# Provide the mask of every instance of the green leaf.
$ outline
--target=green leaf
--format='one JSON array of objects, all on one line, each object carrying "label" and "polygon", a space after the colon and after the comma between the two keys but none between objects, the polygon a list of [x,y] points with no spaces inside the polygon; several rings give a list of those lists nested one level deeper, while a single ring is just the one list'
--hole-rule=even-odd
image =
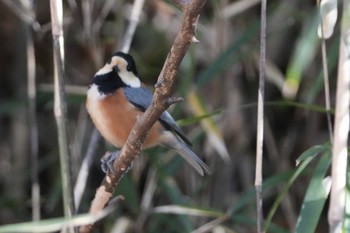
[{"label": "green leaf", "polygon": [[312,16],[309,20],[309,23],[304,24],[302,33],[295,47],[293,56],[290,63],[287,68],[285,81],[283,89],[283,95],[287,98],[291,99],[295,98],[297,92],[300,84],[302,75],[308,67],[314,57],[320,42],[317,37],[317,29],[319,16],[318,12],[313,12]]},{"label": "green leaf", "polygon": [[292,175],[285,186],[282,189],[273,204],[267,216],[264,227],[265,231],[271,222],[272,219],[278,207],[288,191],[290,187],[294,182],[301,174],[315,157],[315,155],[321,152],[325,152],[330,149],[328,148],[330,147],[322,146],[315,146],[310,148],[306,151],[298,158],[300,162],[297,168]]},{"label": "green leaf", "polygon": [[304,198],[299,217],[298,218],[295,233],[314,232],[316,228],[326,200],[329,194],[330,188],[330,184],[326,189],[324,184],[323,186],[323,181],[327,171],[330,165],[331,161],[330,151],[323,153],[320,159],[312,177]]},{"label": "green leaf", "polygon": [[[309,87],[307,92],[304,91],[302,94],[302,98],[300,99],[304,99],[306,103],[313,103],[317,97],[323,93],[324,91],[324,77],[323,70],[320,70],[319,73],[316,78],[312,82],[310,87]],[[336,70],[337,66],[339,50],[339,36],[336,37],[338,38],[333,41],[330,41],[330,46],[327,47],[327,55],[328,73],[331,74]]]},{"label": "green leaf", "polygon": [[320,153],[323,153],[330,152],[331,149],[330,146],[326,145],[317,145],[310,148],[301,154],[296,161],[297,165],[301,162],[305,160],[310,157],[313,157]]},{"label": "green leaf", "polygon": [[184,119],[177,120],[177,122],[181,127],[194,124],[200,122],[200,121],[205,119],[210,118],[217,115],[222,114],[222,111],[216,111],[214,112],[197,116]]}]

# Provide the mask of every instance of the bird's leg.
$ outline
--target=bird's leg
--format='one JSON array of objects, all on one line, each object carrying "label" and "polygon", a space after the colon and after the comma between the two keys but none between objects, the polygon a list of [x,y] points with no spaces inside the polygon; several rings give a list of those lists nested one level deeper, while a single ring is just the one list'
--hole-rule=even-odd
[{"label": "bird's leg", "polygon": [[119,156],[120,152],[120,150],[117,150],[111,153],[109,152],[104,155],[101,159],[101,168],[104,173],[108,173],[106,172],[110,169],[113,170],[113,163],[115,159]]}]

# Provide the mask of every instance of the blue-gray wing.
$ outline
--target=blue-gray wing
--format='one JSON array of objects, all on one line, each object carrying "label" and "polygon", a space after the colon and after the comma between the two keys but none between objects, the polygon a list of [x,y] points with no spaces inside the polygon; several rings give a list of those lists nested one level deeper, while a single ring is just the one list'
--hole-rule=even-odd
[{"label": "blue-gray wing", "polygon": [[[139,109],[144,112],[150,106],[153,96],[153,94],[145,87],[136,88],[128,87],[124,87],[123,90],[124,91],[124,95],[129,102]],[[186,144],[191,145],[191,142],[189,141],[175,121],[167,111],[164,111],[160,117],[159,120],[165,129],[170,130],[176,133]]]},{"label": "blue-gray wing", "polygon": [[144,87],[137,88],[127,87],[123,87],[124,95],[129,102],[131,103],[136,107],[141,110],[144,111],[150,106],[153,96],[152,94],[148,89]]}]

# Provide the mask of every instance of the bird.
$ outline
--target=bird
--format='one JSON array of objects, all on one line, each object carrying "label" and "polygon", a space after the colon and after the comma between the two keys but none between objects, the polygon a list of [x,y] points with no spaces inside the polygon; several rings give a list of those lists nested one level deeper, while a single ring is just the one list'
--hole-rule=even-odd
[{"label": "bird", "polygon": [[[86,108],[94,124],[106,141],[107,141],[117,148],[121,148],[125,143],[131,130],[137,119],[150,105],[152,100],[153,94],[141,81],[139,77],[134,59],[130,54],[119,51],[113,54],[109,61],[100,69],[95,74],[91,84],[89,85],[87,93]],[[149,131],[142,148],[144,150],[159,145],[174,150],[186,160],[200,175],[211,174],[211,170],[190,147],[192,145],[179,126],[168,111],[164,111]],[[114,159],[118,154],[116,153],[109,161]],[[112,163],[108,163],[110,168]],[[107,167],[103,170],[107,171]]]}]

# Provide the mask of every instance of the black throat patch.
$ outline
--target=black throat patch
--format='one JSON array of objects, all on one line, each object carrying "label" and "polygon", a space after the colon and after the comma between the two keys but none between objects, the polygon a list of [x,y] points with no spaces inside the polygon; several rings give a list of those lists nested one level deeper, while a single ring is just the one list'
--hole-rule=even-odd
[{"label": "black throat patch", "polygon": [[94,77],[93,83],[97,85],[99,92],[103,93],[104,94],[109,94],[113,93],[119,88],[127,86],[125,84],[120,78],[117,73],[113,72],[112,72],[101,75],[98,75]]}]

